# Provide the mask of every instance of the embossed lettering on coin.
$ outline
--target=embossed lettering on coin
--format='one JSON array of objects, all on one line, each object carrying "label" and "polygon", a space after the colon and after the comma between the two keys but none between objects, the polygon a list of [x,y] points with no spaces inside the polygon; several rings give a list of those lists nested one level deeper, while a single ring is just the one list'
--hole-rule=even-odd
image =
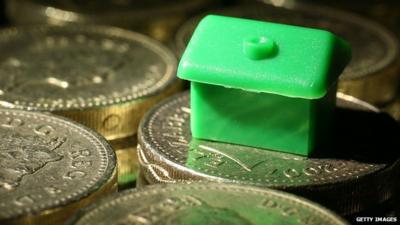
[{"label": "embossed lettering on coin", "polygon": [[309,159],[301,156],[235,145],[192,139],[190,132],[190,112],[188,95],[184,94],[153,110],[142,124],[139,142],[143,146],[149,146],[141,152],[150,159],[156,155],[169,165],[173,168],[182,166],[197,172],[194,177],[230,179],[260,185],[275,185],[289,187],[308,185],[317,185],[325,183],[339,182],[372,173],[385,167],[385,164],[370,164],[349,159],[319,158]]},{"label": "embossed lettering on coin", "polygon": [[[79,205],[82,199],[95,194],[109,185],[113,185],[115,173],[115,157],[113,151],[103,139],[93,132],[73,122],[46,114],[6,109],[0,109],[0,223],[14,222],[19,224],[26,217],[30,215],[29,219],[30,223],[35,225],[41,223],[40,219],[51,221],[58,225],[58,218],[64,218],[74,211],[73,203]],[[90,203],[89,199],[82,205]],[[45,210],[45,214],[41,215]]]},{"label": "embossed lettering on coin", "polygon": [[63,155],[57,152],[57,148],[65,142],[65,138],[57,138],[48,141],[41,139],[37,136],[23,136],[17,133],[14,134],[0,135],[0,188],[5,188],[9,189],[18,186],[23,176],[34,173],[50,162],[54,162],[62,159]]},{"label": "embossed lettering on coin", "polygon": [[284,193],[268,190],[263,190],[247,186],[230,185],[218,183],[210,183],[200,184],[195,184],[156,186],[151,187],[135,192],[126,192],[116,197],[104,200],[93,207],[85,214],[77,215],[70,225],[80,225],[96,224],[119,225],[138,224],[149,225],[181,225],[185,224],[202,225],[206,224],[215,225],[227,224],[232,225],[282,224],[295,225],[318,224],[323,225],[338,224],[347,224],[343,220],[326,210],[306,200]]},{"label": "embossed lettering on coin", "polygon": [[[189,94],[185,93],[170,99],[156,106],[142,121],[139,132],[139,140],[138,153],[142,173],[149,183],[175,183],[184,180],[206,180],[242,183],[258,186],[274,188],[296,193],[324,204],[344,214],[354,213],[367,205],[372,205],[393,195],[395,186],[393,179],[394,174],[398,169],[398,155],[388,156],[399,147],[381,144],[386,142],[394,144],[400,132],[395,121],[387,121],[387,117],[378,113],[376,108],[353,97],[338,93],[336,113],[336,127],[332,134],[335,139],[332,149],[318,149],[318,154],[309,158],[296,155],[238,145],[196,139],[191,137],[190,128]],[[386,151],[385,157],[378,157],[376,150],[379,146]],[[383,189],[381,185],[382,180],[389,180]],[[358,191],[356,196],[349,192],[351,188]],[[329,196],[331,195],[339,196],[333,201]]]}]

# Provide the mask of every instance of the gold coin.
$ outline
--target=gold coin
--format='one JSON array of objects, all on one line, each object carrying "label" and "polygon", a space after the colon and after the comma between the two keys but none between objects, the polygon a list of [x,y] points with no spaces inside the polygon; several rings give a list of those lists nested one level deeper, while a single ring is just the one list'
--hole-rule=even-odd
[{"label": "gold coin", "polygon": [[327,209],[306,199],[287,193],[269,189],[261,189],[249,186],[218,183],[194,183],[190,184],[157,185],[134,191],[126,191],[118,195],[106,198],[93,205],[71,219],[69,225],[126,225],[131,224],[140,225],[264,225],[268,224],[285,225],[348,225],[346,221]]},{"label": "gold coin", "polygon": [[111,146],[113,147],[116,153],[117,160],[118,182],[119,190],[121,190],[134,187],[137,181],[138,177],[139,169],[139,165],[136,148],[137,146],[137,136],[133,136],[127,138],[114,140],[110,142]]},{"label": "gold coin", "polygon": [[140,34],[116,28],[97,26],[68,26],[62,27],[40,26],[38,27],[12,28],[0,31],[0,106],[33,111],[48,111],[71,118],[97,131],[108,139],[116,139],[134,135],[137,131],[137,127],[140,119],[146,110],[159,100],[177,91],[180,85],[175,77],[176,59],[170,51],[158,43]]},{"label": "gold coin", "polygon": [[343,215],[354,214],[388,200],[396,193],[397,178],[400,170],[399,146],[398,139],[400,132],[399,126],[392,118],[380,113],[378,109],[367,103],[350,96],[341,93],[337,94],[337,106],[335,110],[335,126],[332,132],[334,142],[329,149],[325,148],[316,150],[312,156],[308,157],[239,145],[203,140],[192,138],[190,128],[190,119],[191,115],[189,93],[184,93],[170,98],[154,107],[142,120],[138,135],[139,144],[137,149],[140,163],[140,171],[150,184],[159,183],[176,183],[184,181],[218,181],[242,184],[278,189],[297,194],[310,199],[328,207]]},{"label": "gold coin", "polygon": [[47,114],[7,109],[0,109],[0,224],[58,225],[64,223],[66,219],[78,209],[85,206],[106,194],[116,191],[116,164],[115,155],[112,149],[102,137],[90,130],[72,121]]},{"label": "gold coin", "polygon": [[51,0],[6,0],[6,13],[10,21],[16,24],[22,25],[43,24],[63,25],[72,23],[89,24],[106,24],[131,29],[145,33],[158,40],[165,42],[170,39],[177,28],[185,19],[187,15],[197,11],[212,4],[214,1],[204,0],[169,0],[167,5],[163,0],[148,0],[144,1],[122,0],[101,0],[103,1],[91,0],[80,1],[72,0]]}]

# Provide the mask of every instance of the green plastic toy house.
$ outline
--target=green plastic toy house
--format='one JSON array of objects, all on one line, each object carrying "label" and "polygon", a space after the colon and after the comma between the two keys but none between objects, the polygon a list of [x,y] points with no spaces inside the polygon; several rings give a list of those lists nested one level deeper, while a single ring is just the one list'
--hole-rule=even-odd
[{"label": "green plastic toy house", "polygon": [[316,148],[329,142],[335,104],[337,79],[350,59],[351,49],[347,43],[330,32],[315,29],[236,18],[209,15],[202,20],[196,29],[181,59],[178,69],[178,78],[191,81],[191,131],[194,138],[237,144],[303,155],[308,155]]}]

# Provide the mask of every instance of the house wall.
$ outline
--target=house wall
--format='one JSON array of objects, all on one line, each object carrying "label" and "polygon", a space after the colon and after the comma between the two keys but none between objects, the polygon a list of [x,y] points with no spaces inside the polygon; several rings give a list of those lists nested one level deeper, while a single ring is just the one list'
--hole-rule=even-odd
[{"label": "house wall", "polygon": [[191,85],[191,131],[194,138],[238,144],[293,153],[297,154],[306,155],[311,151],[314,146],[316,138],[323,134],[315,134],[316,131],[321,132],[327,130],[320,127],[324,123],[319,120],[327,120],[324,115],[315,116],[317,112],[321,112],[320,106],[326,100],[312,100],[297,98],[291,98],[273,94],[252,92],[231,88],[192,82]]}]

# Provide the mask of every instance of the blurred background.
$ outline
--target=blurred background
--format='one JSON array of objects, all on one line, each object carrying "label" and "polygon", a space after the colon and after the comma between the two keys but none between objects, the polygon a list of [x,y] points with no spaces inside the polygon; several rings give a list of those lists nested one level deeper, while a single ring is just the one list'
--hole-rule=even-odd
[{"label": "blurred background", "polygon": [[[150,18],[160,17],[182,16],[182,13],[187,18],[200,12],[204,12],[210,9],[254,2],[260,2],[278,7],[292,7],[296,4],[302,3],[306,3],[314,5],[320,5],[338,8],[356,13],[379,22],[399,34],[400,27],[399,14],[399,8],[400,2],[395,0],[357,0],[353,1],[339,0],[334,1],[328,0],[227,0],[196,0],[192,1],[178,0],[161,1],[159,0],[143,1],[123,0],[112,0],[98,1],[90,0],[86,1],[72,0],[58,0],[54,1],[38,0],[1,0],[0,5],[1,9],[0,20],[2,26],[6,26],[18,21],[23,20],[27,21],[29,17],[40,14],[39,9],[42,9],[44,14],[48,14],[48,19],[52,17],[57,18],[61,21],[75,21],[69,17],[68,19],[68,13],[72,14],[75,13],[79,16],[79,14],[95,14],[99,16],[111,13],[116,13],[114,22],[110,20],[107,22],[107,18],[103,18],[103,22],[108,23],[121,23],[134,23],[135,21],[127,19],[125,14],[129,12],[128,14],[136,13],[136,15],[131,15],[132,18],[136,16],[136,21],[142,19],[145,23]],[[31,10],[30,14],[22,15],[26,18],[15,18],[14,13],[9,14],[11,20],[7,20],[6,13],[6,5],[9,9],[15,7],[15,11]],[[29,23],[47,22],[36,17],[37,20],[30,20]],[[55,10],[49,10],[50,7]]]}]

